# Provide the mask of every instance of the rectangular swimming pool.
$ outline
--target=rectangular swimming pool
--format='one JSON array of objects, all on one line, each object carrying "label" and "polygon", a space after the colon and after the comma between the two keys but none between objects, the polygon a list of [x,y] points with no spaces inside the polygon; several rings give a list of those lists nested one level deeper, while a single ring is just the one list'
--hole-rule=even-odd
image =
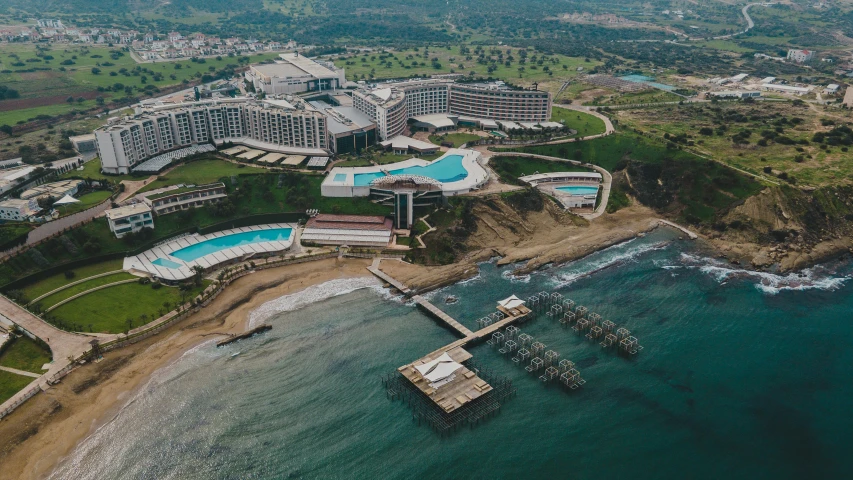
[{"label": "rectangular swimming pool", "polygon": [[291,238],[292,228],[276,228],[271,229],[237,233],[209,239],[180,249],[170,253],[170,255],[186,262],[190,262],[206,255],[230,248],[256,243],[276,241],[285,241]]},{"label": "rectangular swimming pool", "polygon": [[559,187],[555,187],[555,190],[572,195],[596,195],[598,191],[598,187],[594,186],[563,186]]},{"label": "rectangular swimming pool", "polygon": [[347,175],[345,174],[336,174],[334,177],[334,181],[337,182],[342,182],[346,180]]}]

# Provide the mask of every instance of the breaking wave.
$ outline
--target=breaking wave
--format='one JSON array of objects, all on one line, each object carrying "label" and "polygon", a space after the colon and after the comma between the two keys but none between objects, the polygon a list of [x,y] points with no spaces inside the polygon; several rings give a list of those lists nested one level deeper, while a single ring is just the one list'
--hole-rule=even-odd
[{"label": "breaking wave", "polygon": [[763,292],[772,295],[785,291],[828,290],[834,290],[843,286],[846,281],[850,280],[851,276],[836,276],[823,267],[813,267],[796,273],[778,274],[767,272],[755,271],[733,267],[727,263],[717,260],[686,253],[681,253],[682,265],[666,265],[661,267],[667,269],[686,268],[695,269],[711,277],[722,285],[731,281],[741,280],[754,282],[754,287]]},{"label": "breaking wave", "polygon": [[264,303],[250,313],[248,327],[253,328],[270,318],[280,313],[301,309],[311,304],[356,291],[362,289],[369,288],[374,290],[386,299],[394,299],[398,298],[390,293],[389,289],[382,287],[382,283],[373,276],[347,279],[337,279],[311,286],[301,291],[286,295]]},{"label": "breaking wave", "polygon": [[[632,261],[642,255],[652,251],[662,250],[668,247],[671,242],[665,241],[650,243],[641,243],[632,247],[633,239],[628,241],[608,248],[601,251],[593,257],[588,257],[576,263],[576,268],[565,271],[556,276],[556,288],[561,288],[581,279],[610,268],[619,266]],[[626,250],[626,246],[631,247]]]}]

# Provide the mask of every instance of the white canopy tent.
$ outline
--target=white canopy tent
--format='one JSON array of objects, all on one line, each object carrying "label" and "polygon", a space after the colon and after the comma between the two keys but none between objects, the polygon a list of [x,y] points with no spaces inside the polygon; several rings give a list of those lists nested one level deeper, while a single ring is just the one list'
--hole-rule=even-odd
[{"label": "white canopy tent", "polygon": [[65,196],[58,200],[54,202],[53,206],[60,205],[65,205],[69,204],[78,203],[81,201],[69,195],[65,195]]},{"label": "white canopy tent", "polygon": [[526,303],[515,295],[512,296],[498,302],[499,305],[504,308],[510,310],[522,306]]},{"label": "white canopy tent", "polygon": [[421,365],[415,367],[422,376],[429,382],[431,387],[437,388],[451,381],[455,378],[455,372],[463,366],[455,361],[446,352],[436,359]]}]

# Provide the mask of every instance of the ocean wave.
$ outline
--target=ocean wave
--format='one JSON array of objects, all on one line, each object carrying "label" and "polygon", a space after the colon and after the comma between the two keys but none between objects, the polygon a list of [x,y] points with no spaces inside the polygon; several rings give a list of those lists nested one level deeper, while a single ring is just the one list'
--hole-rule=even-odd
[{"label": "ocean wave", "polygon": [[798,273],[778,274],[737,268],[718,260],[687,253],[681,253],[681,260],[684,265],[669,265],[661,267],[666,269],[679,268],[686,268],[695,269],[712,278],[721,284],[736,280],[753,281],[755,288],[767,294],[774,295],[784,291],[829,290],[834,290],[843,286],[852,277],[848,276],[836,276],[822,267],[816,267],[805,269]]},{"label": "ocean wave", "polygon": [[[599,252],[595,259],[586,258],[581,261],[581,268],[574,271],[562,272],[555,277],[556,283],[555,288],[560,288],[568,285],[576,281],[607,269],[625,264],[648,252],[660,250],[667,248],[670,242],[666,241],[651,243],[640,244],[631,246],[635,238],[626,242],[610,247]],[[626,250],[624,249],[627,245],[632,247]]]},{"label": "ocean wave", "polygon": [[390,293],[389,289],[383,287],[380,281],[374,277],[361,277],[348,279],[337,279],[314,285],[295,293],[282,296],[261,305],[249,314],[249,328],[253,328],[275,315],[303,308],[311,304],[366,288],[372,289],[385,298],[390,300],[400,298]]}]

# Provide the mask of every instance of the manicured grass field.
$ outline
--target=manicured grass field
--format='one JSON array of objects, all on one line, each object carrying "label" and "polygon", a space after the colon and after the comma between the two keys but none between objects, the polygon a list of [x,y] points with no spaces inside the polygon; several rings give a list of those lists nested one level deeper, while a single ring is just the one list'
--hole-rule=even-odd
[{"label": "manicured grass field", "polygon": [[116,176],[105,175],[100,172],[101,166],[101,161],[98,157],[83,164],[83,171],[72,170],[63,174],[60,178],[84,178],[82,179],[90,178],[94,180],[104,180],[104,179],[113,181],[125,179],[131,177],[126,175]]},{"label": "manicured grass field", "polygon": [[446,134],[432,135],[429,137],[429,141],[437,145],[448,142],[452,143],[455,148],[457,148],[470,141],[474,141],[483,138],[477,135],[463,132],[455,132]]},{"label": "manicured grass field", "polygon": [[11,345],[0,355],[0,366],[7,367],[39,374],[43,372],[42,366],[51,361],[51,355],[49,350],[43,347],[30,338],[25,336],[21,336],[13,340]]},{"label": "manicured grass field", "polygon": [[[73,270],[75,274],[73,278],[67,279],[64,274],[59,274],[51,276],[21,289],[26,299],[33,299],[48,292],[73,282],[81,280],[91,276],[103,273],[122,269],[123,259],[118,259],[84,266]],[[106,277],[111,278],[112,276]]]},{"label": "manicured grass field", "polygon": [[565,172],[587,172],[591,170],[573,164],[568,162],[560,162],[528,158],[510,157],[503,157],[495,156],[490,159],[489,165],[499,176],[502,182],[507,184],[520,185],[518,178],[522,176],[538,173]]},{"label": "manicured grass field", "polygon": [[5,371],[0,371],[0,403],[4,402],[10,398],[29,384],[37,379],[30,377],[7,372]]},{"label": "manicured grass field", "polygon": [[61,320],[67,326],[77,326],[86,331],[106,333],[122,333],[128,328],[128,319],[132,320],[132,328],[141,326],[157,318],[166,311],[163,302],[167,302],[172,306],[184,300],[188,301],[200,293],[209,282],[201,287],[194,288],[184,295],[178,288],[163,286],[156,290],[150,285],[142,285],[137,283],[125,284],[101,290],[74,300],[50,312],[49,316]]},{"label": "manicured grass field", "polygon": [[78,203],[57,206],[56,208],[62,216],[70,215],[87,209],[103,202],[111,196],[112,192],[108,190],[98,190],[82,195],[77,199],[81,201]]},{"label": "manicured grass field", "polygon": [[569,128],[577,131],[576,137],[584,137],[594,135],[602,134],[607,130],[604,121],[595,116],[588,113],[557,107],[553,107],[552,112],[551,121],[562,123]]},{"label": "manicured grass field", "polygon": [[141,191],[148,191],[170,185],[181,184],[203,184],[217,181],[222,178],[242,174],[263,173],[267,170],[255,167],[238,165],[221,159],[212,158],[208,159],[198,160],[183,164],[170,171],[145,187]]},{"label": "manicured grass field", "polygon": [[46,309],[62,301],[75,295],[99,286],[131,279],[138,278],[131,274],[123,272],[92,279],[70,287],[55,293],[39,301],[38,304],[42,309]]}]

